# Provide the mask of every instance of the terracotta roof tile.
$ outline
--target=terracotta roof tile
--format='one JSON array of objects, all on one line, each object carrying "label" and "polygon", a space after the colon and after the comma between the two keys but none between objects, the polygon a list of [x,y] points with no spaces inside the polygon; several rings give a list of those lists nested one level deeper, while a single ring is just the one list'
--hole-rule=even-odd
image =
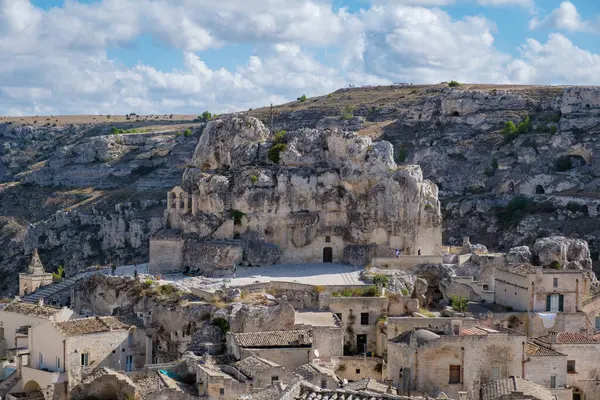
[{"label": "terracotta roof tile", "polygon": [[489,334],[490,333],[500,333],[499,331],[492,329],[476,326],[475,327],[465,328],[460,330],[460,336],[484,336]]},{"label": "terracotta roof tile", "polygon": [[267,332],[245,333],[233,334],[234,340],[240,347],[247,348],[283,347],[300,347],[311,346],[313,341],[312,332],[308,330],[297,330],[293,331],[275,331]]},{"label": "terracotta roof tile", "polygon": [[94,317],[74,319],[56,323],[55,326],[66,336],[70,337],[96,333],[107,332],[115,330],[128,330],[133,324],[128,320],[124,318],[113,316],[108,317]]},{"label": "terracotta roof tile", "polygon": [[241,372],[245,375],[250,378],[254,378],[258,373],[274,368],[280,367],[280,365],[265,359],[252,355],[236,363],[235,362],[235,367]]},{"label": "terracotta roof tile", "polygon": [[541,346],[533,342],[528,341],[526,345],[526,352],[527,356],[566,356],[563,354],[555,351],[546,347]]},{"label": "terracotta roof tile", "polygon": [[[531,381],[515,377],[510,377],[503,379],[492,381],[481,386],[481,396],[482,400],[493,400],[502,398],[515,392],[522,392],[523,395],[536,399],[543,400],[551,400],[553,397],[548,389]],[[523,398],[522,395],[518,398]]]},{"label": "terracotta roof tile", "polygon": [[597,340],[591,338],[579,333],[573,332],[561,332],[557,333],[552,333],[549,335],[538,338],[535,341],[542,345],[550,345],[551,343],[550,335],[554,335],[555,337],[554,343],[559,344],[600,344]]},{"label": "terracotta roof tile", "polygon": [[46,306],[41,306],[37,304],[33,304],[14,301],[6,306],[3,311],[15,313],[29,316],[45,318],[49,318],[53,316],[62,309],[54,307]]}]

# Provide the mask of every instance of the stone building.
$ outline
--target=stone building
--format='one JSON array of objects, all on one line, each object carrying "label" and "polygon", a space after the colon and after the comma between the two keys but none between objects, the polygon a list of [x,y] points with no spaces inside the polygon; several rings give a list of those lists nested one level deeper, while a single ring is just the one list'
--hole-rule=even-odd
[{"label": "stone building", "polygon": [[45,321],[61,322],[71,319],[75,314],[70,308],[57,308],[36,304],[32,304],[13,301],[0,309],[0,357],[7,357],[7,350],[20,348],[28,346],[28,335],[29,327],[37,325]]},{"label": "stone building", "polygon": [[120,317],[89,317],[60,322],[45,321],[29,328],[28,336],[29,364],[22,367],[21,380],[11,389],[11,393],[18,393],[24,397],[38,393],[42,393],[45,400],[67,398],[70,392],[90,374],[101,368],[106,367],[116,370],[132,371],[136,366],[141,366],[145,351],[144,343],[134,322]]},{"label": "stone building", "polygon": [[558,352],[550,348],[536,344],[533,340],[529,340],[526,345],[526,359],[524,365],[524,374],[523,378],[536,383],[548,389],[557,400],[572,400],[572,389],[567,386],[567,355]]},{"label": "stone building", "polygon": [[513,376],[496,380],[482,385],[481,390],[480,400],[555,400],[551,392],[542,386],[530,381]]},{"label": "stone building", "polygon": [[53,283],[53,277],[52,273],[46,273],[39,257],[38,250],[35,248],[26,273],[19,273],[19,296],[24,296],[37,290],[39,287],[51,284]]},{"label": "stone building", "polygon": [[[597,384],[600,380],[600,342],[589,336],[576,332],[552,332],[552,333],[534,340],[535,344],[539,345],[565,355],[567,360],[566,365],[561,366],[566,373],[566,384],[573,389],[573,398],[600,399],[600,389]],[[561,378],[561,372],[550,371],[547,367],[543,370],[550,376],[555,375],[557,380]]]},{"label": "stone building", "polygon": [[168,191],[165,224],[170,233],[158,235],[151,239],[149,268],[152,273],[184,268],[210,275],[221,275],[229,272],[233,263],[243,262],[252,265],[268,265],[279,262],[325,262],[344,261],[365,266],[374,256],[391,256],[397,248],[408,254],[438,254],[441,249],[441,214],[436,185],[424,179],[419,166],[398,166],[394,161],[392,145],[386,141],[372,142],[370,138],[336,130],[317,130],[305,129],[276,135],[255,118],[246,116],[234,116],[209,122],[202,135],[180,185]]},{"label": "stone building", "polygon": [[477,394],[481,385],[487,382],[510,376],[522,376],[526,336],[511,332],[502,332],[482,327],[472,327],[449,333],[422,329],[406,332],[388,343],[388,376],[399,389],[399,394],[406,394],[410,392],[424,392],[433,396],[442,391],[452,398],[459,398],[459,392]]}]

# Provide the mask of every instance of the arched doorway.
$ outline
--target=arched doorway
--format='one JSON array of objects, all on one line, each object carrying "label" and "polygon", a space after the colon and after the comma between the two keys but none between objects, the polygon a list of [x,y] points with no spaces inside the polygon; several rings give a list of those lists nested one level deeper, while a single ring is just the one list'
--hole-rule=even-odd
[{"label": "arched doorway", "polygon": [[333,254],[332,247],[324,247],[323,250],[323,262],[326,263],[332,263],[333,261]]},{"label": "arched doorway", "polygon": [[579,388],[575,387],[573,387],[573,394],[572,396],[573,400],[581,400],[581,392]]},{"label": "arched doorway", "polygon": [[41,390],[41,386],[36,381],[32,380],[29,380],[24,386],[24,392],[27,393],[39,391]]}]

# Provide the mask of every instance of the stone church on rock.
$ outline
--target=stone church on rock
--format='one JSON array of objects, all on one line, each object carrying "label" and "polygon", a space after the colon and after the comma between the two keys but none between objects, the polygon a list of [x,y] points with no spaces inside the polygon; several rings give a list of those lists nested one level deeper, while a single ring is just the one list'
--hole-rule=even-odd
[{"label": "stone church on rock", "polygon": [[150,271],[154,273],[187,270],[210,276],[229,274],[233,263],[264,266],[279,263],[343,262],[364,266],[375,256],[393,256],[395,248],[407,255],[431,255],[440,253],[442,221],[437,186],[423,178],[420,166],[395,164],[392,145],[385,141],[374,142],[368,137],[345,131],[306,129],[272,134],[258,119],[244,115],[211,121],[206,126],[182,179],[182,183],[168,192],[164,220],[165,228],[150,240]]}]

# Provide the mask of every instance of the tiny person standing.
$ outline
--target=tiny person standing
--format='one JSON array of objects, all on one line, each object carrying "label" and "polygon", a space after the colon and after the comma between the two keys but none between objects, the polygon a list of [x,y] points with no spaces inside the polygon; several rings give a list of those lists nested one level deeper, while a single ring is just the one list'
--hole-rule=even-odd
[{"label": "tiny person standing", "polygon": [[234,262],[233,264],[233,278],[236,279],[236,274],[237,266]]},{"label": "tiny person standing", "polygon": [[395,253],[396,258],[398,258],[400,254],[400,250],[398,248],[397,250],[396,248]]}]

